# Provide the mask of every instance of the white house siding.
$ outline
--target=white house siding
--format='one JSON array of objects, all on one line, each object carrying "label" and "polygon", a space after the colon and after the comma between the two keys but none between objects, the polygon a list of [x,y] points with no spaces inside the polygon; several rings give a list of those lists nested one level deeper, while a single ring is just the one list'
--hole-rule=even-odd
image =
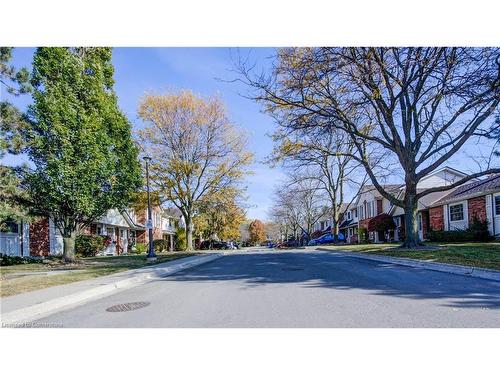
[{"label": "white house siding", "polygon": [[457,181],[461,178],[465,177],[465,174],[459,173],[454,171],[447,168],[445,168],[420,180],[417,185],[417,188],[429,188],[439,186],[444,186],[449,185]]},{"label": "white house siding", "polygon": [[[132,241],[132,236],[130,232],[131,227],[121,212],[116,209],[110,209],[102,217],[95,221],[97,233],[101,235],[106,235],[110,237],[112,242],[104,249],[103,254],[106,255],[116,255],[117,251],[117,246],[118,240],[121,250],[120,254],[128,252],[128,247],[129,241]],[[129,210],[129,216],[136,216],[133,212]]]},{"label": "white house siding", "polygon": [[486,202],[486,217],[488,225],[488,232],[496,236],[499,232],[497,224],[495,221],[495,217],[493,201],[493,196],[492,194],[485,196]]},{"label": "white house siding", "polygon": [[490,223],[491,229],[491,233],[495,232],[494,233],[495,237],[496,236],[500,235],[500,212],[496,212],[495,204],[495,200],[500,198],[496,197],[500,197],[500,193],[496,193],[491,195],[490,194],[490,199],[492,207],[488,209],[488,198],[487,201],[487,213],[490,212],[491,217],[492,215],[492,220],[488,219],[491,224]]},{"label": "white house siding", "polygon": [[129,225],[119,210],[115,209],[109,209],[106,214],[96,221],[97,222],[103,224],[121,227],[129,227]]},{"label": "white house siding", "polygon": [[24,222],[21,229],[21,224],[18,224],[18,233],[12,233],[0,232],[0,253],[11,256],[29,256],[30,252],[29,245],[29,223]]},{"label": "white house siding", "polygon": [[54,221],[50,217],[49,219],[49,236],[50,250],[49,248],[50,255],[61,255],[63,252],[63,238],[59,230],[55,225]]}]

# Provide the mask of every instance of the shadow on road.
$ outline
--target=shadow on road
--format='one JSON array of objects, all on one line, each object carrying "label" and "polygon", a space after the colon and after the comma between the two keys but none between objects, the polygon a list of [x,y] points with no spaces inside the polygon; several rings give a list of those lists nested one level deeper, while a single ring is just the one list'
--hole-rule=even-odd
[{"label": "shadow on road", "polygon": [[500,308],[500,283],[486,280],[414,268],[347,257],[331,253],[289,251],[291,252],[236,254],[229,255],[207,264],[187,270],[164,279],[165,281],[204,282],[238,280],[245,281],[247,287],[256,287],[274,283],[296,283],[305,288],[317,288],[356,289],[369,290],[374,294],[416,299],[443,299],[443,305],[453,307]]}]

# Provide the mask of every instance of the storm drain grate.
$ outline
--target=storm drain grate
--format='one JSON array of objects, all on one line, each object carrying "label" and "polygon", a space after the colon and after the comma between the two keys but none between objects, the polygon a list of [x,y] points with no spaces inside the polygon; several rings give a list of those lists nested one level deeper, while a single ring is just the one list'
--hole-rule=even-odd
[{"label": "storm drain grate", "polygon": [[123,312],[135,310],[143,308],[151,304],[149,303],[151,302],[129,302],[131,303],[118,304],[110,307],[106,309],[106,311],[111,312]]},{"label": "storm drain grate", "polygon": [[281,269],[284,271],[300,271],[304,270],[304,268],[296,267],[286,267]]}]

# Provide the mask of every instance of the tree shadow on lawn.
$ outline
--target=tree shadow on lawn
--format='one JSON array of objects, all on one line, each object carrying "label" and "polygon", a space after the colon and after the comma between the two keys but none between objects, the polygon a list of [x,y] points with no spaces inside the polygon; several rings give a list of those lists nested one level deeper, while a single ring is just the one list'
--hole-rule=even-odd
[{"label": "tree shadow on lawn", "polygon": [[380,295],[417,299],[444,299],[443,306],[466,308],[500,308],[500,282],[493,281],[414,268],[369,260],[353,258],[334,253],[296,252],[289,251],[270,254],[234,254],[220,258],[216,261],[195,267],[171,276],[164,280],[186,281],[192,282],[242,280],[252,288],[275,283],[298,283],[307,288],[363,289],[371,291],[375,294]]}]

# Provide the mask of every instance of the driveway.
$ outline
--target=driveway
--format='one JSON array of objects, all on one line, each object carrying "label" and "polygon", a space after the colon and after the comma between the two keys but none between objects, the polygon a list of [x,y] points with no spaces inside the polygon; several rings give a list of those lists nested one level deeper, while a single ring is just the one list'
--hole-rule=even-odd
[{"label": "driveway", "polygon": [[[69,327],[326,327],[500,327],[500,283],[473,278],[355,258],[314,250],[257,250],[248,252],[237,252],[169,277],[157,279],[148,283],[78,307],[52,315],[39,321]],[[124,305],[133,302],[145,302],[137,305]]]}]

